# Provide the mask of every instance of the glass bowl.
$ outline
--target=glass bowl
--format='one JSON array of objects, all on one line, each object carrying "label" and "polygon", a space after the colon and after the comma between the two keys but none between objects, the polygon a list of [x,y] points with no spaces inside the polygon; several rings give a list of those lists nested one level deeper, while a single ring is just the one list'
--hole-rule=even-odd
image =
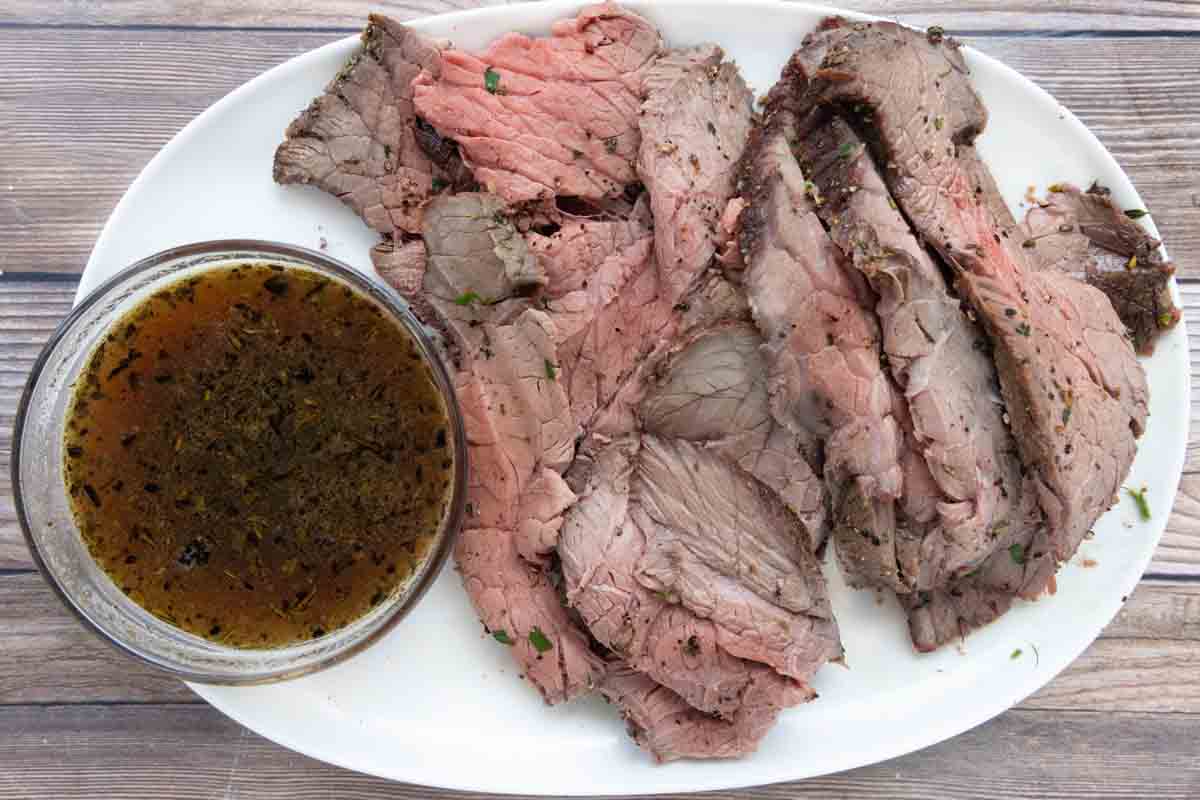
[{"label": "glass bowl", "polygon": [[[12,459],[12,478],[17,514],[35,563],[65,603],[89,627],[119,649],[151,665],[189,681],[223,684],[248,684],[272,682],[312,672],[352,656],[380,638],[415,606],[441,569],[463,516],[466,481],[466,440],[462,421],[449,375],[424,327],[395,292],[321,253],[289,245],[254,240],[226,240],[197,243],[167,250],[128,267],[85,297],[58,328],[36,361],[17,410]],[[359,619],[318,639],[272,649],[239,649],[190,634],[152,615],[127,597],[93,560],[75,524],[63,476],[63,433],[73,385],[97,342],[119,318],[144,297],[190,273],[246,261],[309,269],[360,292],[411,333],[429,364],[445,403],[452,435],[454,470],[450,502],[428,555],[405,584]]]}]

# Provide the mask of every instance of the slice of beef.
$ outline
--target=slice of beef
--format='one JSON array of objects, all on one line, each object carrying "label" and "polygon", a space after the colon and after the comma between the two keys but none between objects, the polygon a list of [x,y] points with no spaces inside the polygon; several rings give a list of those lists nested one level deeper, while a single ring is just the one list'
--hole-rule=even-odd
[{"label": "slice of beef", "polygon": [[644,210],[639,208],[629,220],[569,220],[551,237],[531,232],[526,236],[549,280],[541,303],[555,320],[559,335],[556,374],[568,393],[575,418],[586,428],[600,411],[608,406],[648,353],[676,330],[678,315],[661,291],[653,253],[653,235]]},{"label": "slice of beef", "polygon": [[733,655],[770,665],[783,674],[806,683],[826,661],[842,658],[842,648],[818,561],[811,553],[802,526],[776,495],[757,481],[731,469],[727,461],[692,443],[644,436],[634,483],[632,517],[647,535],[647,547],[637,571],[638,582],[653,591],[677,598],[686,609],[718,625],[718,645]]},{"label": "slice of beef", "polygon": [[423,240],[418,238],[403,242],[397,242],[390,239],[382,241],[371,249],[371,257],[372,263],[378,275],[411,303],[421,297],[426,266],[427,251]]},{"label": "slice of beef", "polygon": [[984,332],[964,314],[958,299],[950,294],[940,268],[911,233],[862,141],[842,119],[819,109],[796,144],[802,167],[813,183],[817,211],[844,255],[870,283],[878,298],[876,305],[887,366],[903,393],[912,423],[916,451],[925,460],[936,487],[936,507],[927,511],[937,522],[923,539],[905,539],[898,560],[916,590],[929,590],[976,568],[990,552],[1008,545],[1007,531],[1015,531],[1022,481],[1015,443],[1003,421],[999,384]]},{"label": "slice of beef", "polygon": [[281,184],[312,184],[334,195],[351,207],[370,227],[390,237],[396,230],[414,234],[420,231],[421,207],[436,185],[455,182],[456,157],[448,157],[441,163],[432,162],[418,141],[411,83],[418,74],[440,75],[438,44],[386,17],[372,14],[362,36],[363,48],[336,76],[326,89],[288,128],[274,158],[274,179]]},{"label": "slice of beef", "polygon": [[528,562],[548,568],[551,564],[551,557],[556,548],[564,514],[576,500],[576,496],[558,471],[542,466],[535,474],[522,493],[517,525],[516,546],[519,553]]},{"label": "slice of beef", "polygon": [[[592,293],[586,298],[591,306],[605,305],[634,271],[640,258],[633,263],[627,254],[635,245],[651,236],[652,232],[641,215],[631,213],[628,217],[614,219],[566,218],[555,233],[546,236],[533,230],[525,236],[546,277],[545,297],[559,299],[571,293],[586,289]],[[620,265],[609,265],[614,260],[620,260]]]},{"label": "slice of beef", "polygon": [[[586,366],[573,381],[572,400],[594,396],[595,433],[609,437],[636,429],[635,412],[655,367],[682,337],[704,324],[743,313],[744,295],[719,278],[704,274],[718,249],[730,239],[730,231],[720,226],[720,215],[733,195],[736,162],[743,149],[752,114],[752,97],[734,64],[722,61],[723,52],[713,44],[665,53],[645,71],[643,85],[646,96],[639,121],[642,140],[637,165],[653,218],[653,255],[631,278],[614,303],[602,308],[587,336],[573,340],[563,349],[575,361]],[[633,216],[646,213],[646,203],[640,199]]]},{"label": "slice of beef", "polygon": [[632,273],[610,302],[596,309],[588,323],[564,341],[559,348],[561,362],[566,370],[572,406],[578,418],[592,420],[613,402],[623,386],[635,380],[639,366],[652,356],[655,350],[673,337],[678,328],[679,316],[663,293],[650,246],[649,237],[643,239],[634,253],[640,257]]},{"label": "slice of beef", "polygon": [[[552,348],[540,311],[526,311],[511,325],[498,326],[492,337],[493,356],[478,358],[456,376],[456,391],[466,424],[471,465],[467,517],[453,552],[466,592],[489,631],[504,630],[520,669],[549,703],[562,702],[590,690],[600,678],[604,667],[591,651],[587,636],[570,619],[544,562],[558,525],[554,518],[573,499],[556,472],[568,461],[573,439],[568,428],[565,438],[553,432],[562,431],[568,413],[564,395],[543,394],[546,384],[533,377]],[[540,652],[536,630],[553,646],[547,653]]]},{"label": "slice of beef", "polygon": [[[688,705],[679,695],[645,675],[624,665],[610,667],[600,687],[601,693],[621,710],[632,738],[662,763],[684,758],[736,758],[753,752],[771,727],[780,709],[771,703],[755,705],[743,704],[730,720],[720,719]],[[747,694],[752,698],[763,698],[764,692],[752,691]]]},{"label": "slice of beef", "polygon": [[511,530],[472,528],[461,532],[455,546],[455,558],[465,589],[486,629],[502,644],[510,646],[521,673],[542,695],[549,704],[564,702],[591,691],[604,675],[604,664],[592,653],[587,635],[570,619],[549,572],[521,557],[517,550],[517,542]]},{"label": "slice of beef", "polygon": [[[664,361],[698,332],[724,322],[750,319],[745,292],[713,270],[701,275],[689,294],[672,308],[671,336],[662,336],[643,358],[640,350],[634,351],[636,365],[608,404],[598,411],[589,430],[589,438],[579,455],[586,455],[592,438],[602,444],[614,438],[640,429],[638,410]],[[665,308],[665,301],[644,308]]]},{"label": "slice of beef", "polygon": [[[973,93],[957,42],[884,22],[851,25],[835,18],[805,42],[826,54],[812,76],[812,99],[862,113],[851,119],[869,136],[894,198],[918,232],[955,269],[957,290],[971,305],[991,340],[1006,406],[1023,464],[1031,475],[1046,521],[1043,535],[1032,540],[1030,550],[1060,562],[1070,557],[1087,531],[1114,499],[1131,463],[1147,415],[1146,379],[1111,305],[1101,292],[1062,273],[1035,271],[1026,263],[1022,247],[995,221],[992,205],[976,193],[972,180],[980,166],[959,160],[957,144],[970,142],[987,118],[980,101]],[[970,100],[967,113],[955,105]],[[822,38],[833,35],[837,42],[822,44]]]},{"label": "slice of beef", "polygon": [[880,335],[869,290],[854,273],[817,218],[808,184],[789,145],[796,130],[796,116],[786,105],[768,103],[766,123],[755,129],[743,160],[739,189],[746,206],[740,217],[740,248],[746,267],[744,282],[757,325],[765,340],[772,414],[791,430],[824,440],[824,478],[830,494],[832,533],[848,575],[903,591],[909,585],[896,568],[896,539],[908,524],[898,517],[897,504],[904,490],[903,432],[893,410],[897,395],[880,363]]},{"label": "slice of beef", "polygon": [[1144,355],[1152,354],[1157,336],[1176,325],[1182,315],[1171,296],[1170,281],[1175,266],[1162,258],[1159,241],[1112,203],[1108,189],[1095,185],[1085,192],[1069,184],[1055,184],[1043,202],[1029,210],[1022,233],[1036,267],[1063,271],[1100,289],[1109,299],[1122,322],[1130,332],[1136,351]]},{"label": "slice of beef", "polygon": [[728,235],[720,226],[720,217],[735,190],[736,168],[745,146],[752,121],[754,98],[734,64],[723,60],[722,49],[711,44],[663,55],[646,72],[645,86],[646,98],[639,122],[641,141],[637,164],[639,176],[650,194],[656,232],[654,249],[667,291],[673,303],[687,293],[697,271],[706,267]]},{"label": "slice of beef", "polygon": [[[565,701],[596,686],[604,665],[591,651],[587,635],[571,620],[548,566],[564,510],[575,500],[561,476],[573,458],[574,444],[580,430],[572,416],[565,390],[546,370],[557,358],[558,332],[551,317],[522,295],[545,284],[545,274],[512,223],[498,212],[503,204],[493,196],[463,194],[434,198],[422,220],[427,261],[422,265],[415,245],[403,253],[376,251],[381,273],[407,295],[423,297],[423,312],[455,347],[455,391],[466,426],[470,463],[466,519],[454,553],[467,593],[488,630],[503,633],[523,673],[550,703]],[[420,294],[412,286],[420,278]]]},{"label": "slice of beef", "polygon": [[678,693],[692,707],[733,720],[743,706],[781,708],[812,697],[804,684],[827,659],[840,657],[841,649],[819,568],[804,544],[802,528],[775,495],[722,459],[690,443],[646,437],[618,441],[599,452],[578,502],[566,515],[559,547],[569,603],[579,612],[595,638],[635,668]]},{"label": "slice of beef", "polygon": [[658,370],[639,409],[643,427],[648,433],[697,442],[731,460],[777,493],[803,523],[814,552],[827,536],[827,494],[821,476],[819,443],[810,435],[793,433],[775,420],[769,408],[767,366],[762,353],[762,338],[751,322],[732,322],[704,330],[671,355]]},{"label": "slice of beef", "polygon": [[379,277],[396,290],[405,300],[410,308],[425,325],[436,334],[435,341],[443,358],[450,362],[454,362],[454,354],[449,351],[446,333],[441,324],[441,319],[424,292],[423,284],[426,267],[427,253],[424,241],[419,238],[398,242],[391,238],[386,238],[372,248],[370,255],[372,263]]},{"label": "slice of beef", "polygon": [[1018,235],[1018,223],[1007,203],[1001,194],[994,177],[973,144],[961,142],[956,144],[958,160],[976,197],[986,206],[1002,238],[1009,239]]},{"label": "slice of beef", "polygon": [[[524,239],[507,218],[503,202],[493,195],[465,193],[437,198],[426,210],[422,232],[429,254],[429,267],[424,279],[425,294],[444,305],[453,303],[471,314],[507,299],[530,295],[547,281],[541,265],[529,250]],[[447,307],[443,312],[452,317],[460,316]]]},{"label": "slice of beef", "polygon": [[425,70],[411,85],[417,112],[444,136],[454,139],[479,184],[512,204],[564,195],[595,199],[620,195],[636,178],[634,163],[640,140],[637,125],[641,73],[658,53],[662,43],[656,30],[644,19],[611,3],[584,8],[576,18],[555,23],[550,37],[534,38],[511,32],[477,55],[455,50],[443,51],[439,68]]},{"label": "slice of beef", "polygon": [[971,630],[991,622],[1006,612],[1018,597],[1033,601],[1046,591],[1053,593],[1057,561],[1048,553],[1039,549],[1047,540],[1032,481],[1028,481],[1027,501],[1022,502],[1025,522],[1016,526],[1006,546],[999,548],[973,572],[941,587],[900,597],[907,611],[911,638],[915,648],[922,652],[931,651],[950,641],[962,638]]},{"label": "slice of beef", "polygon": [[[635,575],[649,542],[632,517],[631,496],[639,446],[637,438],[612,443],[598,454],[576,505],[567,514],[558,548],[569,602],[581,615],[594,637],[635,668],[679,693],[690,706],[729,718],[737,712],[756,672],[775,673],[764,665],[752,665],[718,648],[716,626],[697,617],[664,593],[660,595],[641,585]],[[801,700],[800,688],[780,679],[764,689],[778,708]]]}]

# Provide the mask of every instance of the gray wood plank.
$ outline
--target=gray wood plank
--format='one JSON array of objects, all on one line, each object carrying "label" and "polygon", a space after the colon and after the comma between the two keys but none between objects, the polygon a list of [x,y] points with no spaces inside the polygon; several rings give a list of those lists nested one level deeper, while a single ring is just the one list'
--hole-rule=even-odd
[{"label": "gray wood plank", "polygon": [[[245,730],[207,706],[25,707],[0,708],[0,800],[65,800],[119,797],[131,800],[170,797],[192,800],[287,800],[298,797],[328,797],[340,800],[417,800],[429,797],[483,798],[495,795],[450,793],[358,775],[289,752]],[[1200,790],[1200,764],[1195,757],[1195,736],[1200,716],[1015,710],[958,737],[910,755],[837,775],[750,789],[706,794],[711,800],[854,797],[890,800],[915,797],[943,800],[968,796],[1001,800],[1036,797],[1069,800],[1144,797],[1172,800],[1196,797]],[[470,754],[464,753],[463,770],[470,770]]]},{"label": "gray wood plank", "polygon": [[141,664],[103,642],[82,625],[65,607],[38,573],[0,575],[0,704],[64,702],[200,702],[182,682]]},{"label": "gray wood plank", "polygon": [[[370,10],[382,10],[403,19],[482,5],[500,5],[504,0],[388,0],[379,3],[366,0],[331,0],[321,3],[304,3],[293,0],[257,0],[251,4],[230,0],[110,0],[104,3],[47,3],[36,0],[9,0],[0,11],[0,22],[28,25],[135,25],[259,27],[351,27]],[[1156,31],[1192,31],[1200,29],[1200,9],[1185,0],[1158,0],[1131,2],[1127,0],[1068,0],[1051,4],[1029,0],[840,0],[829,5],[899,18],[914,25],[940,24],[950,29],[979,30],[1026,30],[1031,28],[1067,31],[1121,30]]]},{"label": "gray wood plank", "polygon": [[[270,67],[344,34],[334,33],[219,31],[0,29],[0,105],[7,155],[0,167],[0,272],[79,272],[106,217],[141,168],[182,126],[225,93]],[[1200,38],[1025,38],[994,35],[973,42],[1036,80],[1078,114],[1111,150],[1143,194],[1184,274],[1200,266],[1200,190],[1193,177],[1200,172]]]},{"label": "gray wood plank", "polygon": [[1197,711],[1200,707],[1200,648],[1195,641],[1165,641],[1150,639],[1103,639],[1097,641],[1053,681],[1023,703],[1022,707],[1045,709],[1108,711],[1131,711],[1164,713]]},{"label": "gray wood plank", "polygon": [[[1122,711],[1170,711],[1200,714],[1200,585],[1183,583],[1144,583],[1135,590],[1121,614],[1083,656],[1041,691],[1021,704],[1028,709],[1104,708]],[[32,703],[199,702],[183,684],[155,672],[118,653],[83,627],[64,607],[39,574],[0,575],[0,706]],[[29,669],[31,664],[50,664],[52,669]]]}]

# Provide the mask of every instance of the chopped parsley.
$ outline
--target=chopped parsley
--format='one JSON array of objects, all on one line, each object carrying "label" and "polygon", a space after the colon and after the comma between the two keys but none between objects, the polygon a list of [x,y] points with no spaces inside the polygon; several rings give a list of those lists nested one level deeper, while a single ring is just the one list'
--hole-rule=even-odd
[{"label": "chopped parsley", "polygon": [[498,94],[500,90],[500,74],[494,70],[490,66],[485,69],[484,76],[484,85],[486,90],[491,94]]},{"label": "chopped parsley", "polygon": [[1027,322],[1022,322],[1016,326],[1016,332],[1021,335],[1027,337],[1031,335],[1031,329]]},{"label": "chopped parsley", "polygon": [[530,630],[528,638],[530,642],[539,653],[543,653],[552,648],[552,644],[539,627],[535,626]]},{"label": "chopped parsley", "polygon": [[505,630],[501,629],[493,632],[492,635],[495,640],[501,644],[508,646],[512,646],[516,643],[514,641]]},{"label": "chopped parsley", "polygon": [[502,302],[508,298],[502,297],[495,299],[490,299],[482,297],[474,291],[468,291],[457,297],[454,301],[457,305],[466,306],[478,303],[484,306],[493,306]]},{"label": "chopped parsley", "polygon": [[1126,492],[1134,501],[1139,513],[1140,518],[1144,521],[1149,521],[1151,518],[1151,510],[1146,495],[1148,489],[1134,490],[1126,487]]},{"label": "chopped parsley", "polygon": [[1009,547],[1010,556],[1014,562],[1019,565],[1024,565],[1026,562],[1026,555],[1023,547],[1019,544],[1014,544]]},{"label": "chopped parsley", "polygon": [[938,116],[933,119],[934,128],[939,131],[943,129],[944,121],[942,117]]},{"label": "chopped parsley", "polygon": [[557,368],[549,359],[544,359],[544,364],[546,377],[551,380],[556,380]]},{"label": "chopped parsley", "polygon": [[432,178],[432,192],[437,193],[448,186],[447,182],[440,178]]},{"label": "chopped parsley", "polygon": [[839,157],[843,159],[849,159],[854,150],[854,147],[852,143],[846,142],[839,147],[838,152]]},{"label": "chopped parsley", "polygon": [[1064,426],[1068,424],[1071,417],[1072,411],[1071,406],[1065,406],[1062,412],[1062,422]]},{"label": "chopped parsley", "polygon": [[1129,218],[1135,220],[1140,219],[1148,215],[1148,211],[1141,209],[1128,209],[1123,212]]},{"label": "chopped parsley", "polygon": [[1015,648],[1012,652],[1010,656],[1010,660],[1015,660],[1021,657],[1024,651],[1020,648]]},{"label": "chopped parsley", "polygon": [[1177,320],[1174,314],[1169,311],[1163,311],[1158,317],[1157,321],[1160,328],[1167,329],[1173,327]]}]

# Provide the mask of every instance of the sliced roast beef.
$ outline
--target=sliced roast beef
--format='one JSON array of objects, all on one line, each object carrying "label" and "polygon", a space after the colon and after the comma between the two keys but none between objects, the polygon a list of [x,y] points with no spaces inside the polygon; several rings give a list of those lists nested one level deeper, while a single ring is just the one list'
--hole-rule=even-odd
[{"label": "sliced roast beef", "polygon": [[641,262],[643,258],[630,256],[630,251],[644,239],[650,239],[652,232],[643,214],[630,214],[627,218],[598,219],[567,216],[555,232],[546,236],[533,230],[525,238],[547,277],[545,296],[556,300],[583,289],[591,293],[584,298],[590,305],[601,306],[608,303]]},{"label": "sliced roast beef", "polygon": [[742,707],[782,708],[812,697],[804,684],[825,661],[841,656],[841,647],[818,566],[805,546],[802,528],[775,495],[724,460],[690,443],[648,437],[620,440],[599,452],[578,502],[566,515],[559,546],[568,601],[580,613],[595,638],[635,668],[679,694],[692,707],[734,720]]},{"label": "sliced roast beef", "polygon": [[1052,554],[1042,549],[1047,541],[1042,511],[1038,505],[1033,481],[1027,478],[1028,490],[1023,501],[1020,515],[1024,522],[1016,525],[1006,544],[995,551],[975,571],[934,589],[901,596],[901,602],[907,610],[911,639],[917,651],[928,652],[950,641],[962,638],[971,630],[993,621],[1009,609],[1017,597],[1033,601],[1046,591],[1053,592],[1057,562]]},{"label": "sliced roast beef", "polygon": [[1112,502],[1129,467],[1146,418],[1146,379],[1111,305],[1101,292],[1062,273],[1034,271],[1026,262],[1021,244],[1010,238],[973,181],[983,164],[963,162],[957,145],[971,142],[987,117],[973,92],[957,42],[888,23],[850,24],[834,18],[805,42],[825,55],[812,74],[812,100],[838,106],[869,137],[894,198],[916,230],[955,269],[957,290],[971,305],[992,342],[1003,395],[1023,464],[1030,473],[1047,525],[1030,543],[1030,551],[1061,562],[1070,557],[1091,525]]},{"label": "sliced roast beef", "polygon": [[640,361],[664,340],[673,336],[679,317],[661,290],[653,253],[653,236],[645,211],[640,208],[631,219],[614,221],[588,220],[568,221],[551,237],[529,233],[530,244],[547,273],[549,283],[542,302],[559,330],[557,373],[570,398],[573,414],[587,428],[596,415],[611,404],[621,387],[630,380]]},{"label": "sliced roast beef", "polygon": [[[600,687],[602,694],[621,709],[631,735],[638,744],[652,753],[660,763],[685,758],[733,758],[752,753],[778,716],[779,708],[771,703],[743,704],[730,720],[722,719],[689,706],[679,695],[640,672],[623,665],[609,668]],[[761,699],[766,693],[751,690],[746,695],[751,699]]]},{"label": "sliced roast beef", "polygon": [[485,628],[502,644],[510,647],[522,673],[551,705],[591,692],[604,674],[604,664],[592,653],[587,635],[571,620],[547,571],[521,557],[513,533],[505,529],[472,528],[461,532],[455,547],[455,559],[466,590]]},{"label": "sliced roast beef", "polygon": [[898,516],[897,504],[904,489],[904,435],[894,411],[898,396],[880,363],[880,336],[871,293],[830,239],[815,212],[809,185],[791,150],[790,138],[795,135],[797,119],[787,104],[768,102],[766,123],[754,131],[743,161],[739,188],[746,205],[740,216],[740,247],[746,267],[744,281],[756,323],[765,339],[772,413],[790,430],[824,440],[824,478],[830,494],[832,531],[839,557],[851,577],[904,591],[909,580],[897,570],[897,536],[907,536],[908,521]]},{"label": "sliced roast beef", "polygon": [[422,296],[427,253],[423,239],[413,239],[406,242],[398,242],[389,239],[381,242],[372,249],[371,254],[372,263],[379,276],[411,303]]},{"label": "sliced roast beef", "polygon": [[878,298],[875,309],[880,322],[885,360],[907,403],[917,452],[925,461],[938,490],[936,506],[927,510],[935,522],[924,539],[903,539],[897,553],[902,572],[910,577],[914,590],[929,590],[977,567],[990,552],[1008,545],[1008,532],[1014,532],[1022,482],[1015,444],[1002,419],[1002,404],[996,372],[984,332],[963,313],[959,300],[951,295],[939,268],[909,230],[862,141],[842,119],[819,110],[796,142],[802,165],[813,184],[816,210],[844,255],[870,283]]},{"label": "sliced roast beef", "polygon": [[655,252],[667,295],[673,304],[687,293],[698,270],[705,268],[728,235],[720,226],[720,218],[735,190],[736,168],[745,147],[753,114],[753,96],[733,62],[723,62],[723,51],[713,44],[666,54],[647,69],[645,83],[646,98],[640,118],[641,144],[637,163],[638,173],[650,195],[655,225]]},{"label": "sliced roast beef", "polygon": [[423,71],[412,86],[416,111],[442,134],[457,142],[463,157],[481,186],[512,204],[564,195],[596,200],[621,194],[636,178],[634,164],[640,141],[637,125],[641,74],[662,47],[658,33],[645,19],[610,3],[586,8],[575,18],[556,23],[550,37],[534,38],[515,33],[506,34],[478,55],[452,49],[443,52],[439,66]]},{"label": "sliced roast beef", "polygon": [[587,635],[571,620],[547,568],[565,509],[575,500],[561,476],[573,458],[574,443],[580,430],[571,413],[566,392],[546,367],[557,360],[558,333],[552,318],[523,295],[545,284],[545,274],[512,223],[503,216],[499,199],[488,195],[464,194],[434,198],[423,218],[424,246],[379,247],[375,254],[377,269],[405,295],[422,299],[418,311],[453,343],[456,358],[455,389],[466,429],[471,465],[464,528],[456,544],[455,558],[466,589],[485,626],[510,647],[523,673],[551,704],[593,689],[603,673],[603,664],[591,651]]},{"label": "sliced roast beef", "polygon": [[1182,315],[1171,297],[1169,285],[1175,267],[1162,258],[1159,241],[1112,203],[1108,190],[1095,185],[1085,192],[1070,184],[1055,184],[1043,202],[1029,210],[1022,235],[1037,268],[1063,271],[1098,288],[1109,298],[1122,322],[1130,332],[1136,352],[1149,355],[1159,334],[1177,324]]},{"label": "sliced roast beef", "polygon": [[[713,44],[665,53],[644,72],[643,88],[647,97],[640,111],[641,147],[636,167],[647,189],[654,230],[652,257],[635,272],[615,302],[603,307],[586,336],[578,337],[564,348],[565,358],[586,365],[572,382],[572,400],[595,397],[593,433],[609,437],[635,429],[634,416],[654,369],[683,336],[717,320],[737,316],[744,311],[744,294],[717,276],[704,275],[717,249],[730,239],[730,232],[719,225],[720,214],[734,193],[734,165],[743,148],[752,113],[752,97],[733,64],[722,62],[723,52]],[[640,200],[632,216],[643,219],[646,204]]]},{"label": "sliced roast beef", "polygon": [[767,367],[761,351],[762,338],[751,322],[731,322],[702,330],[663,363],[651,383],[640,409],[644,429],[653,434],[697,442],[733,461],[777,493],[804,524],[813,551],[820,546],[827,532],[826,491],[821,477],[819,444],[811,435],[793,433],[775,420],[769,409]]},{"label": "sliced roast beef", "polygon": [[422,232],[429,255],[429,266],[425,279],[425,293],[432,298],[467,309],[466,313],[474,313],[507,299],[529,295],[547,281],[542,266],[529,250],[525,240],[506,217],[504,204],[494,195],[465,193],[439,198],[430,204],[426,212]]},{"label": "sliced roast beef", "polygon": [[276,149],[273,178],[280,184],[312,184],[338,197],[357,212],[369,226],[388,237],[398,230],[413,234],[420,232],[421,206],[434,191],[434,184],[454,183],[458,174],[457,158],[449,154],[440,162],[431,160],[419,143],[410,84],[422,71],[433,76],[441,74],[437,44],[384,16],[372,14],[362,36],[363,48],[338,74],[321,95],[287,128],[285,141]]}]

